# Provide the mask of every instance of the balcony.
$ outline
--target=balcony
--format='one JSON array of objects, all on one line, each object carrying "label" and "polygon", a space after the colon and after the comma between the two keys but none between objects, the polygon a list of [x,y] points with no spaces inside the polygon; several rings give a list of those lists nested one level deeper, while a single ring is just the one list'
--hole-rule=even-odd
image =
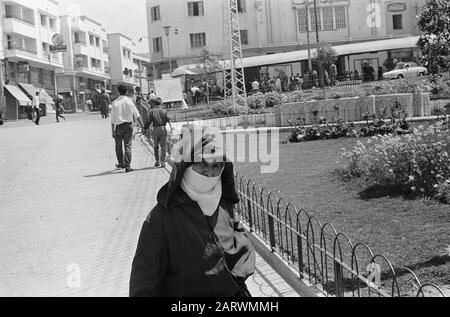
[{"label": "balcony", "polygon": [[88,56],[89,54],[88,49],[86,45],[87,44],[81,43],[74,43],[73,46],[73,51],[74,55],[83,55]]},{"label": "balcony", "polygon": [[21,35],[29,37],[37,37],[37,30],[33,24],[30,24],[26,22],[16,18],[11,17],[9,18],[5,18],[3,22],[4,33],[15,34]]},{"label": "balcony", "polygon": [[75,65],[74,70],[79,73],[81,73],[83,77],[94,79],[109,79],[110,76],[101,68],[89,68],[88,66],[84,65]]}]

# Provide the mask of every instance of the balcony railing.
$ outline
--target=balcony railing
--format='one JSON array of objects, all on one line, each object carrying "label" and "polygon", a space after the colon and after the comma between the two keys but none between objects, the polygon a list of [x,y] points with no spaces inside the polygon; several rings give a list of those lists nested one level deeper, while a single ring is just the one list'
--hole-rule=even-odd
[{"label": "balcony railing", "polygon": [[27,18],[12,14],[8,13],[5,16],[6,19],[12,19],[28,24],[32,26],[35,26],[35,23],[33,19],[29,18]]}]

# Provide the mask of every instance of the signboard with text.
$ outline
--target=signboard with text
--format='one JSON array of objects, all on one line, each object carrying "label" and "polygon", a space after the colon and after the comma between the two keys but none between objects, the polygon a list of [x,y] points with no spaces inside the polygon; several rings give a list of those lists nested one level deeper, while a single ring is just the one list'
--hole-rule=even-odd
[{"label": "signboard with text", "polygon": [[53,53],[67,52],[67,45],[50,45],[50,52]]},{"label": "signboard with text", "polygon": [[181,82],[179,78],[174,79],[168,79],[158,80],[154,81],[155,92],[158,97],[162,99],[164,103],[179,102],[184,100],[183,90]]}]

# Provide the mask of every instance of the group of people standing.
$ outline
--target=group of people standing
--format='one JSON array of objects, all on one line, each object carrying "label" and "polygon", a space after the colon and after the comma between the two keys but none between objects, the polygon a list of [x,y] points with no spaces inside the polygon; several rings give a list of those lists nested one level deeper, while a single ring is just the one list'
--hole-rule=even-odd
[{"label": "group of people standing", "polygon": [[[160,98],[150,99],[150,109],[143,105],[145,98],[141,93],[140,88],[136,88],[136,94],[134,100],[127,96],[128,90],[126,86],[119,86],[118,89],[120,96],[112,103],[111,112],[111,117],[112,135],[115,141],[115,146],[117,161],[116,168],[123,169],[128,173],[134,171],[131,167],[132,153],[133,123],[137,123],[146,135],[151,126],[153,126],[152,133],[156,162],[154,167],[165,167],[167,148],[167,141],[168,133],[165,125],[169,124],[172,132],[173,130],[170,119],[165,109],[162,108],[163,102]],[[148,111],[148,119],[144,122],[137,107]]]}]

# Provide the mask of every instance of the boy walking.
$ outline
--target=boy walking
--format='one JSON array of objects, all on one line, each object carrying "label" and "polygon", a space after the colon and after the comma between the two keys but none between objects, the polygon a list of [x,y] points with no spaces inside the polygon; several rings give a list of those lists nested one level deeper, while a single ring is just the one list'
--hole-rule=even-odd
[{"label": "boy walking", "polygon": [[167,138],[168,134],[167,132],[166,125],[169,124],[170,126],[171,132],[173,132],[173,128],[170,122],[170,118],[168,116],[166,111],[162,107],[163,103],[161,98],[157,98],[154,103],[156,108],[151,110],[149,114],[149,119],[144,128],[145,131],[149,130],[150,127],[153,123],[153,129],[152,136],[154,144],[155,159],[156,161],[155,167],[165,167],[167,148]]}]

